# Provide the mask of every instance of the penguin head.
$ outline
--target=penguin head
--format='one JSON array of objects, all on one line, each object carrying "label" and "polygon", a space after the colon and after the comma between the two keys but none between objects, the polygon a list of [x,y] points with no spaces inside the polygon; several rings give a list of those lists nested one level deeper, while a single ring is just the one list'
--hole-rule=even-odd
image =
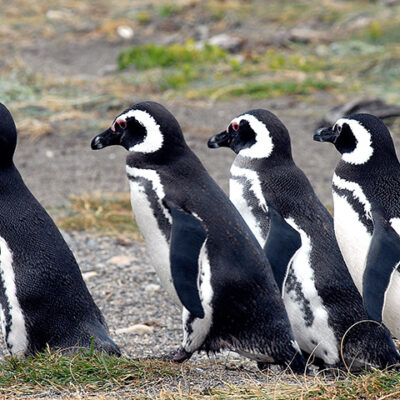
[{"label": "penguin head", "polygon": [[153,102],[138,103],[127,109],[117,116],[109,128],[92,139],[91,145],[92,149],[96,150],[113,145],[121,145],[130,152],[147,154],[159,152],[167,148],[178,147],[185,144],[181,129],[177,121],[171,113],[160,104]]},{"label": "penguin head", "polygon": [[342,160],[347,163],[357,165],[365,164],[375,156],[383,156],[383,160],[394,157],[397,159],[393,142],[389,131],[383,122],[378,118],[369,114],[356,114],[341,118],[331,127],[323,128],[316,131],[314,135],[314,140],[322,142],[331,142],[342,155]]},{"label": "penguin head", "polygon": [[17,138],[17,133],[15,124],[13,119],[8,109],[0,102],[0,166],[6,166],[11,165],[13,161],[13,157],[16,146]]},{"label": "penguin head", "polygon": [[225,131],[211,137],[208,142],[208,147],[212,148],[225,147],[229,147],[236,153],[242,156],[259,159],[264,158],[272,158],[278,155],[281,158],[291,158],[290,138],[287,129],[283,124],[275,115],[268,111],[263,109],[251,110],[233,119],[230,123]]}]

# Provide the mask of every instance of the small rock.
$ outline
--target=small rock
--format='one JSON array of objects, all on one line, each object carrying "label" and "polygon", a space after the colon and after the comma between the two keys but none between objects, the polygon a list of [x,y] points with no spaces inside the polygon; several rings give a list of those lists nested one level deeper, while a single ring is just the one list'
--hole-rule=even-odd
[{"label": "small rock", "polygon": [[117,35],[126,40],[127,40],[131,39],[134,35],[134,33],[133,29],[129,26],[125,25],[122,25],[117,28]]},{"label": "small rock", "polygon": [[137,324],[124,328],[117,329],[115,332],[117,335],[121,334],[125,334],[127,333],[141,335],[149,334],[153,333],[153,328],[149,326],[142,324]]},{"label": "small rock", "polygon": [[131,263],[131,258],[127,256],[121,255],[119,256],[115,256],[107,260],[108,265],[109,264],[112,264],[123,267],[124,266],[129,266]]},{"label": "small rock", "polygon": [[144,325],[149,326],[156,327],[160,327],[162,326],[159,322],[151,320],[147,320],[149,321],[145,321],[144,324]]},{"label": "small rock", "polygon": [[95,246],[96,248],[96,244],[94,240],[90,238],[89,237],[86,241],[86,246],[94,248]]},{"label": "small rock", "polygon": [[94,277],[97,277],[98,275],[98,273],[94,271],[90,271],[88,272],[82,273],[82,276],[84,280],[88,280]]},{"label": "small rock", "polygon": [[313,42],[329,41],[330,40],[330,36],[327,32],[314,30],[313,29],[303,28],[293,28],[290,32],[289,40],[296,42],[306,43]]},{"label": "small rock", "polygon": [[132,245],[133,244],[131,240],[123,236],[118,236],[116,240],[117,244],[123,246],[127,246],[127,247]]},{"label": "small rock", "polygon": [[62,20],[67,18],[71,16],[71,12],[66,10],[48,10],[46,13],[46,18],[50,19],[51,20]]},{"label": "small rock", "polygon": [[208,38],[209,34],[209,29],[207,25],[200,25],[195,27],[195,35],[194,35],[197,40],[204,41]]},{"label": "small rock", "polygon": [[148,292],[155,292],[160,290],[160,285],[156,284],[149,284],[145,287],[145,291]]},{"label": "small rock", "polygon": [[224,33],[210,37],[207,41],[210,45],[218,46],[225,50],[232,52],[237,52],[235,51],[241,50],[240,49],[244,43],[244,39]]},{"label": "small rock", "polygon": [[45,154],[47,158],[51,158],[50,159],[54,158],[54,152],[51,150],[46,150]]}]

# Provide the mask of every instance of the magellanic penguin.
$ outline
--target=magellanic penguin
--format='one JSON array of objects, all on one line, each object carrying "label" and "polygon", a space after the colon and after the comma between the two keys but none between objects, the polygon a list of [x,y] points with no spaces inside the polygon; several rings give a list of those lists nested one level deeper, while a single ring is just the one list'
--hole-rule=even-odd
[{"label": "magellanic penguin", "polygon": [[118,347],[109,336],[107,326],[100,311],[94,302],[84,282],[74,257],[54,223],[25,185],[13,161],[17,138],[16,128],[12,116],[4,105],[0,103],[0,313],[2,330],[7,348],[11,354],[21,356],[43,351],[49,346],[53,349],[71,350],[76,347],[90,347],[93,342],[96,349],[120,355]]},{"label": "magellanic penguin", "polygon": [[333,143],[342,156],[335,170],[333,177],[334,220],[336,237],[348,268],[359,291],[363,297],[365,306],[370,318],[379,322],[383,321],[395,337],[400,338],[400,272],[398,268],[400,260],[400,166],[389,130],[379,118],[368,114],[358,114],[342,118],[329,128],[322,128],[315,134],[314,140]]},{"label": "magellanic penguin", "polygon": [[362,368],[366,366],[381,367],[394,364],[398,361],[398,354],[387,329],[373,322],[359,323],[368,318],[363,306],[362,300],[348,272],[335,239],[332,217],[318,199],[305,175],[295,164],[292,157],[289,133],[281,121],[269,111],[258,109],[249,111],[233,119],[225,131],[210,138],[208,144],[210,148],[229,147],[237,154],[231,169],[230,197],[245,219],[263,247],[270,262],[283,298],[296,339],[304,353],[314,355],[316,363],[322,366]]},{"label": "magellanic penguin", "polygon": [[169,357],[172,361],[181,362],[189,358],[193,352],[201,350],[216,352],[222,348],[226,348],[262,363],[276,363],[290,366],[295,372],[304,372],[304,360],[294,339],[285,309],[267,259],[258,243],[233,205],[209,175],[199,160],[186,144],[180,126],[172,114],[161,105],[153,102],[143,102],[134,105],[117,116],[109,129],[92,139],[92,149],[100,149],[112,145],[120,145],[127,149],[126,169],[130,185],[132,207],[139,228],[145,239],[147,249],[163,285],[183,307],[183,340],[181,348]]}]

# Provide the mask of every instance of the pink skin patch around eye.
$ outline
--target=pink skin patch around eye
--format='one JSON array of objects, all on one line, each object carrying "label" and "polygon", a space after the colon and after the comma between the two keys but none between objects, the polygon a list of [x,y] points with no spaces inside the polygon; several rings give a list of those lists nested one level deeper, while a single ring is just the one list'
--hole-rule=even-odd
[{"label": "pink skin patch around eye", "polygon": [[232,127],[234,131],[238,131],[239,129],[239,123],[237,122],[233,122],[232,125]]},{"label": "pink skin patch around eye", "polygon": [[124,119],[120,119],[115,122],[123,129],[126,129],[127,125],[127,123]]},{"label": "pink skin patch around eye", "polygon": [[113,125],[111,126],[111,130],[115,132],[116,128],[115,129],[115,124],[118,124],[121,129],[126,129],[127,125],[127,122],[123,119],[118,119],[120,120],[115,121]]}]

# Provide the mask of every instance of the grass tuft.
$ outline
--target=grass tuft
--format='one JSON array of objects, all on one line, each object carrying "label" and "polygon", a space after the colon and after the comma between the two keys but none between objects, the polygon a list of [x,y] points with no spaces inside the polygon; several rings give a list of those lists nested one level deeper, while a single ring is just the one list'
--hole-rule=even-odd
[{"label": "grass tuft", "polygon": [[71,206],[67,211],[67,215],[56,218],[57,225],[64,230],[90,231],[112,236],[118,236],[122,235],[136,239],[140,237],[139,231],[134,219],[131,207],[130,198],[129,194],[111,194],[107,195],[95,195],[71,196]]},{"label": "grass tuft", "polygon": [[166,46],[161,46],[150,43],[134,47],[130,49],[122,51],[119,55],[118,60],[119,69],[123,69],[133,64],[137,69],[142,70],[158,67],[181,67],[190,64],[196,64],[208,62],[215,62],[224,58],[227,52],[216,46],[206,45],[200,49],[196,47],[194,41],[188,41],[184,44],[174,44]]},{"label": "grass tuft", "polygon": [[4,362],[0,364],[0,393],[11,393],[15,395],[33,394],[40,390],[68,391],[77,389],[89,391],[107,390],[132,386],[139,387],[151,381],[176,374],[178,370],[176,366],[156,360],[130,360],[124,357],[117,357],[95,351],[80,350],[73,357],[67,357],[59,351],[52,351],[48,350],[33,357],[23,358],[6,358]]}]

